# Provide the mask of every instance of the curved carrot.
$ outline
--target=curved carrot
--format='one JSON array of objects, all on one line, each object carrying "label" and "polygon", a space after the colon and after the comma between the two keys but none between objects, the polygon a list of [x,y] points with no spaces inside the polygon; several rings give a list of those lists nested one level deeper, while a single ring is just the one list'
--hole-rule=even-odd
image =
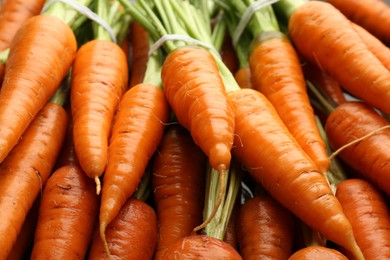
[{"label": "curved carrot", "polygon": [[159,223],[159,235],[158,244],[154,259],[160,259],[170,245],[175,243],[180,239],[191,234],[192,230],[198,225],[202,223],[202,216],[204,201],[204,189],[206,166],[206,157],[199,147],[195,145],[191,136],[187,130],[178,124],[168,127],[160,144],[153,161],[153,168],[152,185],[154,192],[154,200],[157,210],[157,215]]},{"label": "curved carrot", "polygon": [[238,260],[243,259],[236,250],[227,243],[222,240],[212,237],[205,235],[192,235],[184,238],[180,240],[170,247],[166,252],[162,258],[163,260],[184,259],[221,259]]},{"label": "curved carrot", "polygon": [[240,247],[240,253],[244,259],[257,259],[261,258],[276,259],[286,259],[293,253],[294,223],[294,216],[271,197],[268,195],[264,194],[262,195],[258,195],[247,201],[240,207],[237,222],[237,227],[238,239]]},{"label": "curved carrot", "polygon": [[360,250],[355,241],[352,228],[342,209],[340,204],[334,196],[325,178],[320,172],[316,164],[309,158],[289,132],[279,117],[275,109],[267,99],[260,92],[250,89],[243,89],[229,94],[236,116],[236,127],[233,153],[257,182],[261,184],[277,201],[292,212],[312,229],[319,232],[328,239],[346,248],[362,259]]},{"label": "curved carrot", "polygon": [[61,167],[53,173],[47,181],[44,188],[39,211],[38,221],[35,233],[34,244],[31,256],[31,259],[84,259],[93,234],[93,229],[98,210],[98,199],[95,195],[95,190],[94,183],[85,174],[79,166],[75,165],[70,165]]},{"label": "curved carrot", "polygon": [[318,166],[321,172],[326,173],[330,165],[330,161],[326,152],[326,146],[319,132],[312,107],[306,89],[305,81],[299,60],[296,52],[292,45],[285,35],[276,31],[271,31],[260,34],[260,38],[255,42],[254,48],[250,54],[249,61],[250,67],[252,74],[252,81],[255,88],[266,96],[268,100],[272,103],[284,123],[303,149]]},{"label": "curved carrot", "polygon": [[[339,11],[329,3],[321,1],[308,1],[303,4],[298,6],[289,18],[289,34],[298,50],[305,58],[314,63],[338,81],[342,87],[354,96],[380,109],[386,113],[390,113],[390,73],[374,55],[361,39],[352,26],[350,21]],[[286,0],[279,4],[288,2],[293,3]]]},{"label": "curved carrot", "polygon": [[107,160],[108,140],[112,123],[113,117],[121,98],[127,87],[128,82],[128,68],[126,56],[120,46],[111,41],[107,40],[96,39],[88,42],[80,47],[77,53],[72,69],[71,101],[73,121],[73,134],[75,150],[80,164],[83,170],[90,178],[95,179],[97,186],[97,194],[100,194],[100,183],[99,178],[103,173],[105,169]]},{"label": "curved carrot", "polygon": [[64,139],[68,120],[65,110],[59,105],[52,102],[48,102],[37,115],[23,135],[19,142],[3,162],[0,167],[0,212],[2,212],[2,220],[0,224],[0,259],[4,259],[10,251],[22,226],[27,214],[33,203],[39,194],[43,185],[48,178],[54,165]]},{"label": "curved carrot", "polygon": [[352,21],[361,26],[370,32],[382,41],[383,41],[387,44],[390,43],[390,34],[388,31],[390,24],[390,8],[389,3],[383,0],[367,0],[363,1],[349,0],[328,0],[328,2],[334,6],[339,10],[347,17]]},{"label": "curved carrot", "polygon": [[[337,149],[380,128],[390,124],[370,106],[362,102],[351,101],[340,105],[334,109],[328,117],[325,125],[325,129],[329,142],[333,149]],[[386,163],[390,160],[390,156],[386,149],[390,144],[390,129],[383,129],[383,130],[341,151],[339,156],[353,168],[360,172],[363,176],[379,187],[383,191],[390,195],[390,165]]]},{"label": "curved carrot", "polygon": [[140,24],[135,21],[133,21],[130,26],[130,31],[131,51],[132,55],[131,58],[131,78],[129,86],[130,88],[138,84],[143,82],[147,65],[149,48],[149,35],[148,31],[143,28]]},{"label": "curved carrot", "polygon": [[39,14],[46,0],[3,0],[1,4],[0,13],[0,52],[10,47],[10,45],[16,33],[21,27],[23,23],[31,17]]},{"label": "curved carrot", "polygon": [[[123,206],[114,220],[107,226],[106,237],[111,257],[110,259],[130,259],[145,260],[152,259],[157,245],[158,225],[156,214],[153,208],[144,202],[130,197]],[[108,259],[104,248],[104,244],[97,232],[92,243],[88,259],[92,260],[97,259]]]},{"label": "curved carrot", "polygon": [[156,149],[163,135],[164,128],[169,116],[169,107],[164,95],[162,89],[150,84],[141,83],[129,89],[123,96],[119,105],[109,142],[108,162],[103,179],[103,184],[99,218],[100,234],[104,243],[105,241],[105,231],[107,226],[116,216],[125,202],[135,191],[139,183],[149,161]]},{"label": "curved carrot", "polygon": [[60,84],[65,75],[68,71],[75,56],[77,46],[74,34],[70,27],[57,17],[45,14],[41,14],[33,17],[23,24],[22,28],[18,31],[11,45],[0,95],[0,162],[2,162],[39,111],[54,93]]},{"label": "curved carrot", "polygon": [[347,217],[351,222],[357,242],[361,249],[366,259],[386,259],[390,258],[390,211],[384,196],[377,188],[367,181],[360,179],[347,179],[337,185],[336,196],[339,200]]},{"label": "curved carrot", "polygon": [[340,252],[335,249],[325,247],[321,246],[310,246],[301,249],[296,252],[287,259],[290,260],[310,260],[314,259],[319,260],[347,260],[348,258]]}]

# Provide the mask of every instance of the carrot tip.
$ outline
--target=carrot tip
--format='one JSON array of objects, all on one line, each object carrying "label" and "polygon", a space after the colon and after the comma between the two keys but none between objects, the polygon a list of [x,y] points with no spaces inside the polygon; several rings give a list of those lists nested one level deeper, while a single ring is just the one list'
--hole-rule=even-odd
[{"label": "carrot tip", "polygon": [[99,228],[100,230],[100,237],[104,245],[105,251],[107,255],[108,259],[111,259],[111,256],[108,245],[105,233],[106,228],[106,224],[105,223],[101,223]]},{"label": "carrot tip", "polygon": [[97,175],[94,179],[96,184],[96,194],[99,195],[101,191],[101,184],[100,180],[98,176]]}]

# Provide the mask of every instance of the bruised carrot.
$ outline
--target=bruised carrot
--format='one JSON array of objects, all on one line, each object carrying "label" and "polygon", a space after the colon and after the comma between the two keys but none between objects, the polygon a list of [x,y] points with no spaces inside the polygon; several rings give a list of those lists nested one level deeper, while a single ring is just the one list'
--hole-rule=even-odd
[{"label": "bruised carrot", "polygon": [[[389,124],[387,120],[383,118],[380,114],[370,106],[362,102],[354,101],[350,101],[336,107],[330,114],[327,119],[325,126],[325,130],[330,144],[333,149],[337,149],[344,145],[373,132]],[[390,165],[387,163],[390,159],[387,148],[390,143],[390,129],[383,129],[383,130],[344,149],[339,153],[340,157],[350,166],[362,174],[367,179],[386,193],[390,195]]]},{"label": "bruised carrot", "polygon": [[135,21],[133,21],[130,26],[130,31],[131,53],[131,78],[129,86],[130,88],[144,81],[144,78],[148,59],[149,43],[149,36],[148,31]]},{"label": "bruised carrot", "polygon": [[100,234],[104,243],[105,239],[105,231],[108,224],[113,221],[123,205],[126,201],[135,191],[140,181],[149,161],[156,149],[163,135],[163,131],[169,115],[169,107],[161,88],[145,83],[141,83],[129,89],[123,96],[120,102],[113,127],[111,136],[109,140],[108,162],[103,179],[103,184],[99,218]]},{"label": "bruised carrot", "polygon": [[271,197],[266,194],[258,195],[247,201],[240,207],[237,222],[237,227],[238,239],[240,247],[240,253],[244,259],[257,259],[261,258],[278,259],[286,259],[293,253],[294,223],[294,216]]},{"label": "bruised carrot", "polygon": [[371,105],[376,107],[386,113],[390,113],[390,73],[368,48],[353,28],[350,21],[339,11],[332,5],[323,1],[307,1],[302,4],[301,1],[282,0],[276,3],[276,8],[284,9],[289,14],[289,35],[294,43],[299,53],[307,59],[314,63],[339,82],[344,89],[357,98],[361,99]]},{"label": "bruised carrot", "polygon": [[320,172],[318,167],[307,155],[292,136],[269,101],[260,92],[250,89],[243,89],[229,94],[229,98],[233,105],[236,116],[236,122],[235,141],[233,151],[234,156],[241,162],[257,182],[263,186],[265,190],[281,204],[314,230],[320,232],[323,236],[353,252],[357,258],[363,259],[361,252],[356,243],[351,225],[343,212],[340,204],[333,194],[324,176]]},{"label": "bruised carrot", "polygon": [[98,199],[95,195],[95,191],[94,182],[88,178],[79,166],[75,165],[68,165],[60,168],[51,175],[47,181],[44,189],[39,210],[38,222],[35,233],[34,244],[31,256],[31,259],[84,259],[92,237],[94,225],[98,210]]},{"label": "bruised carrot", "polygon": [[3,0],[1,4],[0,13],[0,52],[10,47],[10,45],[16,33],[21,27],[23,23],[31,17],[39,14],[46,0]]},{"label": "bruised carrot", "polygon": [[77,49],[76,40],[74,34],[70,27],[61,20],[53,15],[42,14],[33,17],[23,24],[11,44],[0,95],[0,162],[2,162],[9,152],[15,146],[22,134],[40,110],[54,93],[67,73],[73,61]]},{"label": "bruised carrot", "polygon": [[390,8],[389,3],[383,0],[368,0],[364,1],[348,0],[328,0],[327,2],[333,5],[352,21],[361,26],[370,32],[382,41],[383,41],[387,44],[390,43],[390,33],[387,31],[390,25],[390,21],[389,17],[390,13]]},{"label": "bruised carrot", "polygon": [[182,238],[191,234],[192,230],[198,225],[202,223],[202,214],[204,202],[204,189],[206,165],[206,157],[199,147],[195,145],[189,132],[183,127],[177,124],[168,127],[156,153],[153,162],[152,186],[154,191],[154,201],[156,206],[159,225],[159,236],[158,243],[154,259],[161,259],[167,248]]},{"label": "bruised carrot", "polygon": [[290,260],[310,260],[314,259],[323,260],[347,260],[348,258],[340,252],[335,249],[325,247],[321,246],[311,246],[300,249],[291,256],[287,259]]},{"label": "bruised carrot", "polygon": [[0,210],[2,213],[2,220],[0,224],[0,259],[6,258],[9,253],[24,222],[28,211],[39,194],[43,185],[50,175],[63,142],[65,136],[68,119],[65,111],[62,106],[53,102],[48,102],[40,111],[23,134],[19,142],[3,162],[0,166]]}]

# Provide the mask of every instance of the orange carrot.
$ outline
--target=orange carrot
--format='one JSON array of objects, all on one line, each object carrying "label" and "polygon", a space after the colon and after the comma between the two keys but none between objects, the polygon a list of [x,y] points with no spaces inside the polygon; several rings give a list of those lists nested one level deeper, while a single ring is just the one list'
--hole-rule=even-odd
[{"label": "orange carrot", "polygon": [[1,87],[3,80],[5,67],[3,63],[0,61],[0,90],[1,88]]},{"label": "orange carrot", "polygon": [[256,259],[262,258],[277,259],[286,259],[293,253],[294,223],[294,216],[271,197],[266,194],[258,195],[247,201],[240,207],[237,222],[237,227],[238,239],[240,247],[240,253],[244,259]]},{"label": "orange carrot", "polygon": [[88,42],[79,48],[72,69],[71,101],[73,121],[74,125],[73,130],[73,134],[75,150],[82,169],[90,178],[95,179],[97,186],[97,194],[100,194],[100,183],[99,178],[105,170],[107,159],[108,140],[115,110],[116,110],[120,100],[127,87],[128,82],[128,68],[126,56],[120,46],[110,40],[97,39]]},{"label": "orange carrot", "polygon": [[[334,109],[328,117],[325,126],[325,130],[330,144],[333,149],[337,149],[380,128],[388,125],[388,122],[370,106],[362,102],[351,101],[340,105]],[[390,195],[390,167],[387,163],[390,159],[387,148],[390,143],[390,129],[383,129],[383,130],[348,147],[340,152],[339,156],[353,168],[360,172],[363,176],[379,187],[381,190]]]},{"label": "orange carrot", "polygon": [[240,67],[242,68],[238,69],[234,76],[236,80],[238,85],[242,88],[254,88],[252,80],[251,71],[249,67]]},{"label": "orange carrot", "polygon": [[386,113],[390,113],[390,73],[368,48],[353,28],[350,21],[339,11],[335,7],[328,3],[323,1],[309,1],[299,4],[303,1],[282,0],[275,4],[280,7],[289,5],[294,7],[285,11],[290,13],[289,20],[289,34],[297,49],[305,58],[314,63],[327,73],[338,81],[344,89],[357,98],[362,99],[369,104],[374,106]]},{"label": "orange carrot", "polygon": [[239,208],[241,207],[239,199],[240,200],[241,199],[239,195],[238,195],[235,203],[232,210],[226,229],[226,231],[224,235],[223,240],[237,250],[239,249],[239,244],[237,236],[237,230],[236,232],[238,214],[239,212]]},{"label": "orange carrot", "polygon": [[[130,259],[145,260],[152,259],[157,245],[158,225],[156,214],[153,208],[144,202],[130,197],[123,206],[115,219],[107,226],[106,237],[110,253],[111,253],[111,259]],[[108,259],[104,248],[104,244],[101,239],[97,232],[92,243],[88,259],[92,260],[97,259]]]},{"label": "orange carrot", "polygon": [[239,63],[231,38],[229,34],[226,34],[223,40],[220,52],[221,58],[223,62],[224,62],[231,73],[236,74],[236,73],[239,69]]},{"label": "orange carrot", "polygon": [[167,249],[170,246],[186,236],[190,235],[193,229],[198,225],[202,223],[202,214],[204,202],[204,189],[206,166],[206,157],[199,147],[195,145],[191,136],[187,130],[178,124],[168,127],[160,144],[153,161],[153,172],[152,181],[154,193],[154,200],[157,210],[157,215],[159,223],[159,235],[158,244],[154,259],[160,259]]},{"label": "orange carrot", "polygon": [[321,246],[310,246],[299,250],[289,257],[288,260],[310,260],[314,259],[319,260],[347,260],[348,258],[340,252],[335,249],[325,247]]},{"label": "orange carrot", "polygon": [[349,0],[329,0],[327,1],[338,9],[347,17],[352,21],[361,26],[370,32],[382,41],[389,45],[390,41],[390,33],[387,31],[390,25],[390,21],[389,17],[390,13],[390,8],[389,3],[383,0],[367,0],[363,1]]},{"label": "orange carrot", "polygon": [[103,179],[103,184],[99,219],[100,233],[103,242],[105,242],[105,231],[107,226],[116,216],[125,202],[135,191],[140,181],[149,161],[156,149],[163,135],[163,130],[168,119],[169,113],[169,106],[165,99],[162,89],[150,84],[141,83],[128,90],[123,96],[119,105],[109,142],[108,159],[107,165]]},{"label": "orange carrot", "polygon": [[10,45],[16,33],[21,27],[23,23],[31,17],[39,14],[46,0],[3,0],[1,4],[0,13],[0,52],[10,47]]},{"label": "orange carrot", "polygon": [[47,181],[44,189],[39,210],[38,222],[35,233],[34,244],[31,256],[31,259],[84,259],[92,237],[94,225],[98,210],[98,199],[95,195],[95,189],[93,181],[87,177],[80,167],[76,165],[68,165],[60,168],[53,173]]},{"label": "orange carrot", "polygon": [[0,224],[0,259],[4,259],[8,255],[25,220],[27,214],[33,203],[39,194],[43,185],[48,178],[54,165],[65,137],[67,122],[67,116],[65,111],[61,105],[52,102],[48,102],[37,115],[24,133],[20,141],[2,163],[0,167],[0,212],[2,212],[2,220]]},{"label": "orange carrot", "polygon": [[[356,240],[362,251],[366,259],[386,259],[390,258],[390,211],[384,196],[377,188],[367,181],[360,179],[347,179],[337,185],[336,196],[339,200],[347,217],[350,221],[354,230]],[[353,259],[351,256],[349,259]]]},{"label": "orange carrot", "polygon": [[289,132],[287,128],[283,123],[271,103],[258,91],[250,89],[243,89],[229,94],[236,116],[236,127],[233,153],[257,182],[263,186],[268,193],[310,227],[314,230],[319,232],[328,239],[346,248],[355,254],[358,258],[363,259],[361,252],[355,241],[352,228],[342,209],[340,204],[333,194],[325,178],[320,172],[318,166],[309,158]]},{"label": "orange carrot", "polygon": [[143,82],[145,74],[148,59],[149,43],[149,36],[148,31],[143,28],[140,24],[135,21],[131,23],[130,31],[131,51],[132,56],[131,57],[131,80],[129,86],[130,88],[138,84]]},{"label": "orange carrot", "polygon": [[43,14],[32,17],[24,24],[17,33],[11,45],[0,95],[0,162],[2,162],[9,152],[15,146],[22,134],[40,110],[54,93],[70,67],[75,55],[77,46],[74,34],[70,27],[61,20],[53,15]]}]

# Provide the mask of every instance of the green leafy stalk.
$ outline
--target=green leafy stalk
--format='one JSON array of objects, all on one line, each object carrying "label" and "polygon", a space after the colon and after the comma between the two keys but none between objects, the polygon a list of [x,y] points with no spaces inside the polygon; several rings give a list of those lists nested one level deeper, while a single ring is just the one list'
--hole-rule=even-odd
[{"label": "green leafy stalk", "polygon": [[[109,0],[95,0],[95,11],[97,15],[102,19],[100,20],[107,22],[108,25],[111,26],[109,19],[108,20],[109,14],[109,9],[110,5]],[[106,28],[105,28],[100,24],[96,22],[94,24],[93,22],[93,27],[95,39],[104,40],[112,40],[111,37]]]},{"label": "green leafy stalk", "polygon": [[275,7],[275,11],[280,15],[284,16],[284,18],[288,21],[292,14],[302,5],[307,2],[309,1],[307,0],[280,0],[274,4],[272,5]]}]

